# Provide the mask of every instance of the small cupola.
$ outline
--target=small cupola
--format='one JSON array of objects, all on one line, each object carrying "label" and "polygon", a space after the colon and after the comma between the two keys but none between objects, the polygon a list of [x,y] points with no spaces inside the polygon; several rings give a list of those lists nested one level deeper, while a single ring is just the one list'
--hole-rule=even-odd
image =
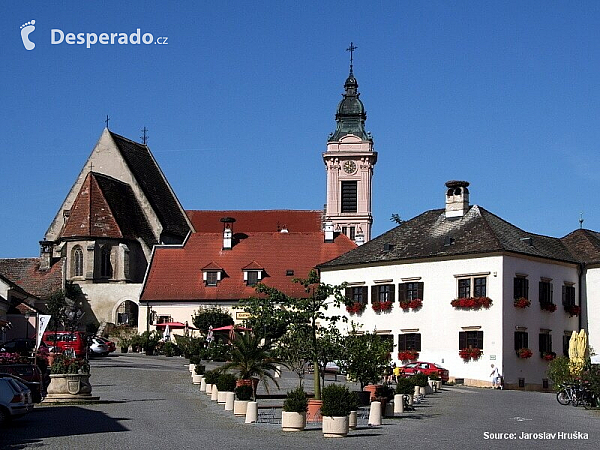
[{"label": "small cupola", "polygon": [[223,239],[223,245],[222,250],[231,250],[233,243],[233,224],[236,220],[230,217],[224,217],[219,220],[224,224]]},{"label": "small cupola", "polygon": [[445,214],[446,218],[452,218],[463,217],[469,208],[469,189],[468,191],[469,182],[452,180],[445,183],[446,187],[447,187],[445,205]]}]

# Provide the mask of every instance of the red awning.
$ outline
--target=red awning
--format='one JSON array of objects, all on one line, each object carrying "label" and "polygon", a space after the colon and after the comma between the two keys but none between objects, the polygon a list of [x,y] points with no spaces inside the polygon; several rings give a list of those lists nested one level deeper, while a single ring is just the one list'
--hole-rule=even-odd
[{"label": "red awning", "polygon": [[[180,322],[165,322],[167,323],[162,323],[156,324],[156,328],[164,328],[168,325],[170,329],[185,329],[186,325]],[[186,327],[190,330],[196,330],[198,329],[190,325]]]},{"label": "red awning", "polygon": [[233,330],[238,331],[253,331],[251,330],[253,329],[240,326],[228,325],[230,326],[225,326],[217,328],[213,328],[212,330],[213,332],[222,331],[226,331],[228,332]]}]

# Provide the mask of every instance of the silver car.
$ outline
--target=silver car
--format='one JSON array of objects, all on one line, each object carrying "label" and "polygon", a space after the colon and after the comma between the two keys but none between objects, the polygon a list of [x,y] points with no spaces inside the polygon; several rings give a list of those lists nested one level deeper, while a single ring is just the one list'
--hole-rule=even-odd
[{"label": "silver car", "polygon": [[109,354],[109,350],[107,345],[96,337],[92,337],[91,340],[89,347],[90,353],[94,355],[99,355],[106,356]]}]

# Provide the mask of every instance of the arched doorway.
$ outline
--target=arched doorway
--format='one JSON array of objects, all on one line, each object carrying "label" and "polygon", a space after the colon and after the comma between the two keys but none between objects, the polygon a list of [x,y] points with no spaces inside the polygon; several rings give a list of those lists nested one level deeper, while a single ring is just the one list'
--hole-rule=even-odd
[{"label": "arched doorway", "polygon": [[122,325],[137,326],[138,320],[138,312],[139,308],[137,304],[130,300],[124,300],[119,306],[116,311],[116,325]]}]

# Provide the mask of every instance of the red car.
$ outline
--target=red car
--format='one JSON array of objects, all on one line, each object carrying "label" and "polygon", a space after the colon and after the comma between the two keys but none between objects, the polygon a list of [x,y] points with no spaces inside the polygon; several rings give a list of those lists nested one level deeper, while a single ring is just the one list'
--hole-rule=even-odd
[{"label": "red car", "polygon": [[422,373],[428,376],[431,375],[438,375],[441,379],[444,384],[449,380],[449,371],[434,363],[424,362],[418,361],[409,363],[401,367],[402,373],[406,376],[410,376],[418,373]]}]

